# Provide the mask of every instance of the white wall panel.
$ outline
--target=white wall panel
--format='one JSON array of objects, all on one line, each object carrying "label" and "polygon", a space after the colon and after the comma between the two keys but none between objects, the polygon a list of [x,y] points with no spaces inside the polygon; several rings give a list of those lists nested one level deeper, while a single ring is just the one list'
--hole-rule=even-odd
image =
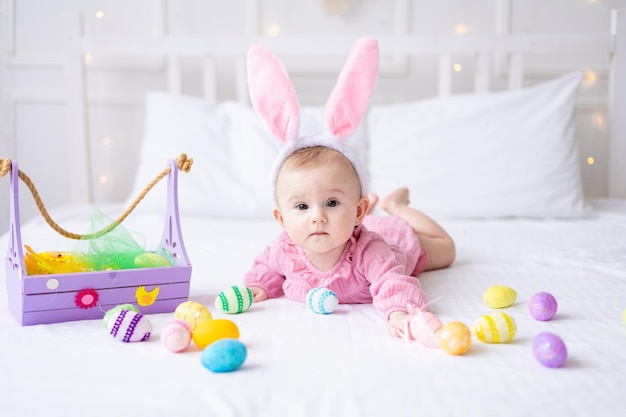
[{"label": "white wall panel", "polygon": [[[0,156],[19,158],[20,166],[40,182],[47,205],[54,207],[75,198],[62,190],[67,174],[61,167],[69,163],[68,153],[63,151],[68,136],[66,120],[64,49],[66,41],[65,13],[78,10],[84,14],[83,29],[88,36],[102,37],[179,35],[184,36],[253,34],[274,35],[321,35],[328,34],[379,35],[399,33],[432,34],[554,33],[566,30],[578,33],[608,32],[610,7],[626,8],[625,0],[351,0],[345,10],[325,9],[323,0],[238,0],[220,1],[188,0],[0,0],[0,39],[2,43],[0,129]],[[92,197],[98,203],[124,199],[129,190],[134,161],[129,157],[139,148],[143,131],[143,102],[146,91],[166,89],[167,83],[167,61],[162,57],[92,56],[86,60],[88,71],[86,83],[89,106],[89,138]],[[599,54],[595,64],[588,68],[590,81],[581,87],[577,118],[577,129],[581,144],[581,163],[586,194],[591,197],[607,195],[606,162],[608,158],[608,135],[605,122],[608,60]],[[438,59],[425,57],[408,61],[401,57],[385,55],[383,50],[383,64],[373,101],[380,102],[392,99],[420,99],[436,94],[437,84],[422,82],[437,72]],[[306,60],[285,59],[302,103],[322,103],[333,85],[344,57],[312,57]],[[579,66],[576,53],[564,60],[528,57],[530,85]],[[220,59],[214,62],[220,81],[216,86],[217,99],[224,100],[236,98],[236,62]],[[184,94],[201,95],[204,89],[201,79],[203,68],[200,60],[183,57],[181,88]],[[451,63],[463,65],[462,72],[451,72],[451,93],[469,92],[474,82],[473,56],[452,56]],[[500,75],[507,70],[507,56],[494,63],[494,77],[481,80],[497,91],[508,87]],[[7,199],[0,197],[0,232],[6,231],[8,220]],[[31,156],[32,149],[43,149],[46,156],[43,160]],[[0,180],[0,194],[8,193],[7,181]],[[27,217],[34,215],[30,208],[24,208]],[[108,176],[106,183],[99,182],[102,175]],[[588,158],[593,158],[594,164],[587,164]]]}]

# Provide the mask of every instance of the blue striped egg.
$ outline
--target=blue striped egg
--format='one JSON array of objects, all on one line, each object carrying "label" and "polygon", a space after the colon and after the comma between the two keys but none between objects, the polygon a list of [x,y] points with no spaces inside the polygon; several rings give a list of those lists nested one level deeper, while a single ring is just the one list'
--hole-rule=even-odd
[{"label": "blue striped egg", "polygon": [[250,308],[253,302],[253,295],[251,290],[245,286],[241,285],[234,285],[219,293],[215,301],[216,308],[221,311],[228,314],[238,314],[243,312]]},{"label": "blue striped egg", "polygon": [[481,342],[492,343],[505,343],[511,341],[515,336],[517,328],[516,324],[513,318],[507,314],[502,312],[498,312],[496,313],[488,314],[481,317],[475,322],[473,326],[476,336]]},{"label": "blue striped egg", "polygon": [[308,292],[306,298],[306,303],[312,311],[318,314],[330,314],[336,309],[339,303],[337,295],[332,291],[324,287],[316,287]]},{"label": "blue striped egg", "polygon": [[133,311],[127,310],[120,310],[120,311],[112,315],[107,322],[107,329],[112,337],[123,342],[135,342],[148,340],[153,330],[153,326],[149,319],[143,315]]}]

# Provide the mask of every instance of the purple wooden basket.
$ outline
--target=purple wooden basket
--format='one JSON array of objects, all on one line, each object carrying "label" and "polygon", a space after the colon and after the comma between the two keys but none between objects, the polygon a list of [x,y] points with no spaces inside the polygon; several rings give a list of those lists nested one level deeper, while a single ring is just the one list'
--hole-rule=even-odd
[{"label": "purple wooden basket", "polygon": [[[171,168],[168,177],[166,215],[164,228],[159,248],[170,253],[176,261],[175,266],[80,273],[39,275],[27,275],[24,260],[19,216],[18,181],[18,165],[13,161],[10,176],[10,239],[6,259],[6,271],[9,309],[21,325],[31,325],[90,319],[101,319],[107,310],[117,305],[127,303],[137,305],[142,314],[173,312],[180,303],[188,300],[192,268],[184,246],[180,225],[178,203],[178,168],[175,161],[168,161]],[[148,305],[140,305],[136,294],[139,287],[144,287],[145,292],[158,293],[156,299]]]}]

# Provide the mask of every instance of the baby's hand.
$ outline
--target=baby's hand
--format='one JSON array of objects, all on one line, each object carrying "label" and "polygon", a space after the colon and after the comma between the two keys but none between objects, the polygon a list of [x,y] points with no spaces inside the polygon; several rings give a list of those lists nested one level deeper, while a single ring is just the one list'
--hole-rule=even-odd
[{"label": "baby's hand", "polygon": [[257,287],[252,286],[248,288],[252,291],[253,294],[254,302],[260,302],[268,299],[268,296],[264,289]]},{"label": "baby's hand", "polygon": [[389,318],[388,325],[388,329],[390,334],[395,337],[400,337],[399,329],[401,328],[402,322],[404,318],[409,314],[403,311],[396,311],[391,313]]}]

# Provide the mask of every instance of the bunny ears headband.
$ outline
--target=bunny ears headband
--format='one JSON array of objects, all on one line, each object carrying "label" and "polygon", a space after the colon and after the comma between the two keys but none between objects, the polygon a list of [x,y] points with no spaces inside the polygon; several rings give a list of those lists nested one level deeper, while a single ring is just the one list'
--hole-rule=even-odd
[{"label": "bunny ears headband", "polygon": [[247,57],[247,75],[250,95],[253,106],[269,130],[283,145],[275,161],[271,176],[272,189],[274,189],[278,172],[287,157],[300,149],[317,146],[324,146],[342,153],[354,166],[360,181],[362,196],[367,195],[367,172],[356,154],[343,141],[356,130],[366,110],[377,76],[379,58],[377,40],[370,38],[364,38],[355,42],[337,80],[336,84],[325,105],[325,131],[319,135],[299,137],[299,107],[297,97],[284,65],[275,55],[262,45],[255,45],[250,48]]}]

